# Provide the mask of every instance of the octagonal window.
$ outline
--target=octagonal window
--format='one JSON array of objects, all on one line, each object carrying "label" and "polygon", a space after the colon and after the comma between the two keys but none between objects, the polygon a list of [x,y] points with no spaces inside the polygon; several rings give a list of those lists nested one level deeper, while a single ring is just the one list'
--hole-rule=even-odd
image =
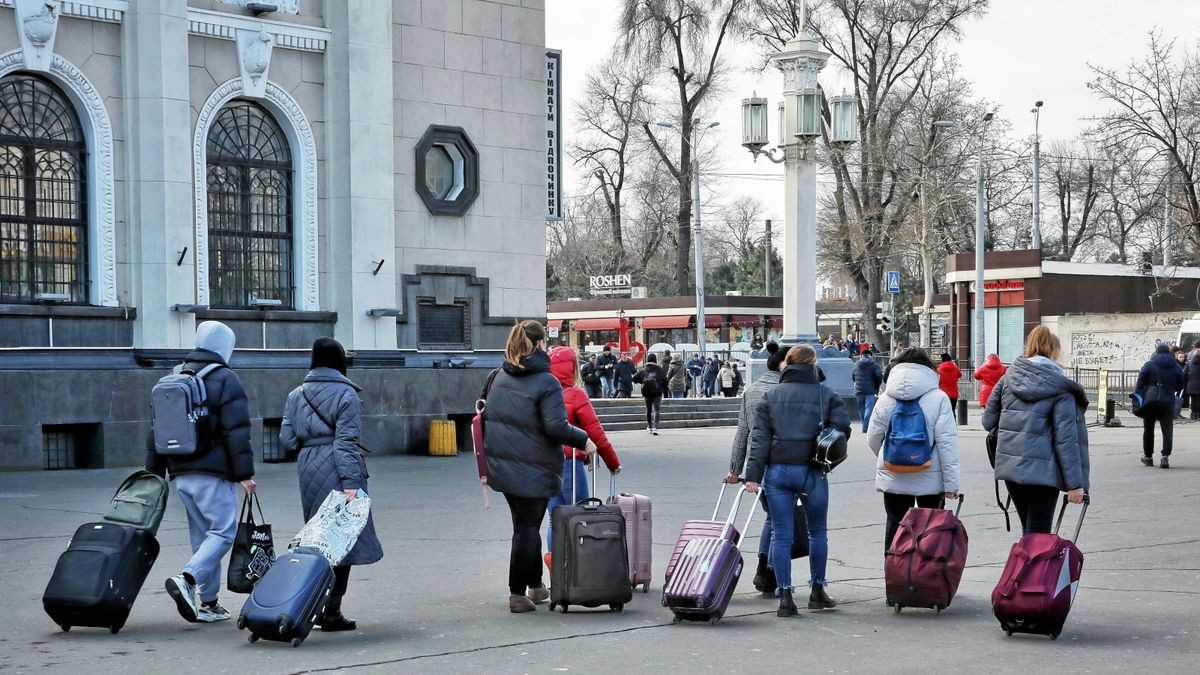
[{"label": "octagonal window", "polygon": [[438,125],[432,125],[426,132],[416,146],[416,188],[428,210],[435,215],[461,215],[465,213],[478,195],[478,153],[462,128]]}]

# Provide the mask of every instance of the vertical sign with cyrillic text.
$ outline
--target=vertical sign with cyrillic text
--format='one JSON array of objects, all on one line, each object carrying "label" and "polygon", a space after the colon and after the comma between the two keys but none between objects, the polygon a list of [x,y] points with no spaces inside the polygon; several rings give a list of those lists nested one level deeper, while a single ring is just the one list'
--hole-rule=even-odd
[{"label": "vertical sign with cyrillic text", "polygon": [[547,108],[545,128],[546,140],[547,219],[560,219],[562,214],[561,135],[561,72],[562,54],[560,50],[546,50],[546,96]]}]

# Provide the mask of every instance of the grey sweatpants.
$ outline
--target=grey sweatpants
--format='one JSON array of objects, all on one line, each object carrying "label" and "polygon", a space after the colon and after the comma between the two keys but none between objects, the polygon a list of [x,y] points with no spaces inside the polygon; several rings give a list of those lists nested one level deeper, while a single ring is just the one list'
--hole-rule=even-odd
[{"label": "grey sweatpants", "polygon": [[201,474],[183,474],[175,479],[176,488],[187,515],[190,541],[193,555],[183,570],[196,580],[199,596],[202,602],[216,601],[220,586],[222,559],[232,546],[236,532],[238,515],[237,484],[213,476]]}]

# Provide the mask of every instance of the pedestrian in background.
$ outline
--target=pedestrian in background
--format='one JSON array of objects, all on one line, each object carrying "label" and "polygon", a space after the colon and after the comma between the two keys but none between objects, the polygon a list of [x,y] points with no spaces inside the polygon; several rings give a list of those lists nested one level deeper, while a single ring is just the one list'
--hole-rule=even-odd
[{"label": "pedestrian in background", "polygon": [[[936,368],[939,379],[939,387],[949,398],[952,409],[957,409],[957,404],[959,396],[959,380],[962,376],[962,372],[954,362],[950,354],[945,352],[941,354],[941,362]],[[898,350],[897,354],[902,353]]]},{"label": "pedestrian in background", "polygon": [[737,363],[731,363],[731,365],[733,376],[733,393],[735,397],[743,387],[743,379],[741,371],[740,371]]},{"label": "pedestrian in background", "polygon": [[716,390],[716,384],[720,369],[719,361],[713,357],[708,357],[702,373],[703,394],[706,398],[715,396]]},{"label": "pedestrian in background", "polygon": [[1160,463],[1161,468],[1169,468],[1169,461],[1173,448],[1173,421],[1176,410],[1176,397],[1185,387],[1183,370],[1174,357],[1170,354],[1168,344],[1159,342],[1154,355],[1141,367],[1135,385],[1135,391],[1145,391],[1148,387],[1155,386],[1159,387],[1169,394],[1170,403],[1167,408],[1149,411],[1143,416],[1143,456],[1141,460],[1143,465],[1149,467],[1153,466],[1155,434],[1154,428],[1156,424],[1160,427],[1163,438]]},{"label": "pedestrian in background", "polygon": [[688,390],[694,396],[701,396],[701,391],[700,393],[703,372],[705,361],[701,358],[699,354],[694,354],[692,358],[688,361],[687,366],[689,383]]},{"label": "pedestrian in background", "polygon": [[612,398],[615,394],[614,379],[617,360],[612,353],[611,346],[605,345],[600,356],[597,360],[597,365],[602,383],[602,396],[605,398]]},{"label": "pedestrian in background", "polygon": [[627,352],[620,354],[620,358],[615,368],[615,372],[616,398],[631,398],[633,387],[633,378],[637,370],[634,364],[631,355]]},{"label": "pedestrian in background", "polygon": [[987,356],[986,361],[974,371],[973,378],[981,382],[979,390],[979,403],[981,408],[985,407],[988,399],[995,386],[1003,376],[1007,370],[1000,360],[997,354],[993,353]]},{"label": "pedestrian in background", "polygon": [[686,366],[682,358],[673,358],[667,369],[668,390],[667,394],[669,398],[674,398],[678,399],[686,397],[687,377],[686,370]]},{"label": "pedestrian in background", "polygon": [[248,398],[240,378],[228,365],[235,346],[235,335],[229,327],[218,321],[204,321],[196,327],[195,349],[188,354],[182,367],[183,372],[197,374],[210,365],[218,366],[203,378],[207,394],[208,414],[204,421],[212,428],[202,448],[192,455],[160,456],[155,450],[153,434],[148,439],[147,470],[160,476],[170,475],[185,511],[192,555],[180,574],[166,579],[165,587],[185,621],[206,623],[228,620],[231,614],[218,602],[223,557],[232,548],[238,520],[238,484],[248,494],[255,492],[254,457],[250,439],[251,425]]},{"label": "pedestrian in background", "polygon": [[[618,474],[621,468],[619,459],[601,424],[589,399],[579,387],[580,379],[576,350],[572,347],[556,347],[550,350],[551,372],[561,385],[568,423],[584,430],[611,474]],[[575,504],[591,495],[588,478],[589,452],[565,445],[561,489],[548,501],[547,516],[558,506]],[[547,528],[546,542],[547,550],[543,557],[547,568],[551,569],[552,528]]]},{"label": "pedestrian in background", "polygon": [[993,391],[987,402],[982,422],[985,431],[999,430],[995,464],[995,479],[1005,481],[1025,533],[1051,533],[1060,491],[1066,492],[1069,502],[1081,504],[1089,486],[1088,440],[1085,413],[1089,402],[1082,386],[1070,379],[1056,362],[1061,350],[1059,339],[1046,326],[1036,326],[1028,336],[1023,356],[1016,359]]},{"label": "pedestrian in background", "polygon": [[1196,342],[1185,370],[1185,390],[1190,408],[1190,420],[1200,419],[1200,361],[1196,357],[1200,352],[1200,342]]},{"label": "pedestrian in background", "polygon": [[[886,388],[875,407],[867,434],[868,445],[876,455],[876,490],[882,493],[886,518],[884,548],[886,553],[904,516],[911,507],[942,508],[945,498],[956,499],[959,486],[959,453],[954,412],[948,398],[938,385],[939,375],[930,357],[922,349],[910,348],[898,354]],[[893,415],[902,401],[918,401],[924,419],[926,438],[933,448],[929,466],[923,470],[911,472],[895,472],[886,468],[881,450],[887,440]]]},{"label": "pedestrian in background", "polygon": [[588,355],[586,362],[581,366],[581,380],[585,389],[587,396],[593,399],[601,397],[602,391],[602,380],[598,368],[596,354]]},{"label": "pedestrian in background", "polygon": [[1172,354],[1178,364],[1183,371],[1183,380],[1180,390],[1176,395],[1174,419],[1182,419],[1182,410],[1187,404],[1188,397],[1186,391],[1186,371],[1188,363],[1187,357],[1189,352],[1186,350],[1176,349]]},{"label": "pedestrian in background", "polygon": [[549,598],[549,590],[542,581],[541,527],[550,499],[561,493],[564,446],[584,449],[589,453],[596,451],[586,432],[568,422],[561,384],[550,371],[550,359],[545,351],[546,337],[544,327],[537,321],[527,320],[514,325],[506,343],[505,360],[486,395],[487,485],[504,495],[511,511],[513,530],[509,567],[509,611],[515,613],[530,612]]},{"label": "pedestrian in background", "polygon": [[810,345],[793,346],[788,352],[779,384],[758,401],[745,476],[747,492],[755,493],[763,483],[772,521],[771,563],[777,579],[779,598],[777,616],[786,617],[798,613],[792,594],[791,546],[793,537],[794,504],[802,502],[809,534],[810,595],[808,609],[831,609],[837,604],[825,591],[828,550],[827,523],[829,488],[825,470],[812,465],[817,436],[824,427],[837,428],[850,437],[849,419],[842,398],[819,380],[816,353]]},{"label": "pedestrian in background", "polygon": [[883,379],[882,369],[870,353],[866,352],[859,358],[852,373],[854,387],[863,433],[866,433]]},{"label": "pedestrian in background", "polygon": [[[292,452],[299,450],[297,467],[303,516],[306,522],[312,519],[331,490],[343,492],[348,501],[357,498],[360,492],[366,494],[368,473],[365,459],[361,453],[362,402],[359,393],[362,389],[346,377],[347,355],[342,345],[332,337],[321,337],[313,343],[309,372],[301,385],[288,394],[279,435],[281,446]],[[383,550],[374,528],[371,515],[352,548],[338,565],[333,567],[335,582],[317,624],[325,632],[355,630],[357,623],[343,615],[341,608],[352,566],[372,564],[382,559]]]},{"label": "pedestrian in background", "polygon": [[718,383],[721,389],[723,397],[730,398],[734,395],[734,375],[729,363],[723,363],[718,374]]},{"label": "pedestrian in background", "polygon": [[646,407],[647,431],[653,435],[658,435],[661,407],[661,402],[666,386],[666,375],[659,365],[655,354],[647,354],[645,367],[634,376],[634,381],[642,385],[641,391]]}]

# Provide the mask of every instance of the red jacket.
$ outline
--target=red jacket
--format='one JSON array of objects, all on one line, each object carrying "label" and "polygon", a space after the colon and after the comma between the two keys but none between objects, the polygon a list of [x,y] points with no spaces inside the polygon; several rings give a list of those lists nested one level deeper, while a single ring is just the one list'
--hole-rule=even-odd
[{"label": "red jacket", "polygon": [[998,382],[1005,374],[1007,369],[1001,362],[997,356],[993,356],[985,361],[973,374],[974,379],[978,380],[982,383],[980,389],[980,403],[981,407],[985,407],[989,397],[995,386]]},{"label": "red jacket", "polygon": [[939,380],[939,388],[950,398],[955,399],[959,398],[959,391],[958,380],[962,375],[961,371],[953,361],[942,361],[937,369]]},{"label": "red jacket", "polygon": [[[619,459],[602,426],[586,393],[574,385],[575,379],[575,370],[578,366],[575,350],[569,347],[560,347],[550,350],[551,372],[559,381],[562,386],[568,422],[586,431],[590,440],[597,446],[598,453],[608,469],[612,471],[620,466]],[[564,446],[564,458],[587,461],[586,451]]]}]

